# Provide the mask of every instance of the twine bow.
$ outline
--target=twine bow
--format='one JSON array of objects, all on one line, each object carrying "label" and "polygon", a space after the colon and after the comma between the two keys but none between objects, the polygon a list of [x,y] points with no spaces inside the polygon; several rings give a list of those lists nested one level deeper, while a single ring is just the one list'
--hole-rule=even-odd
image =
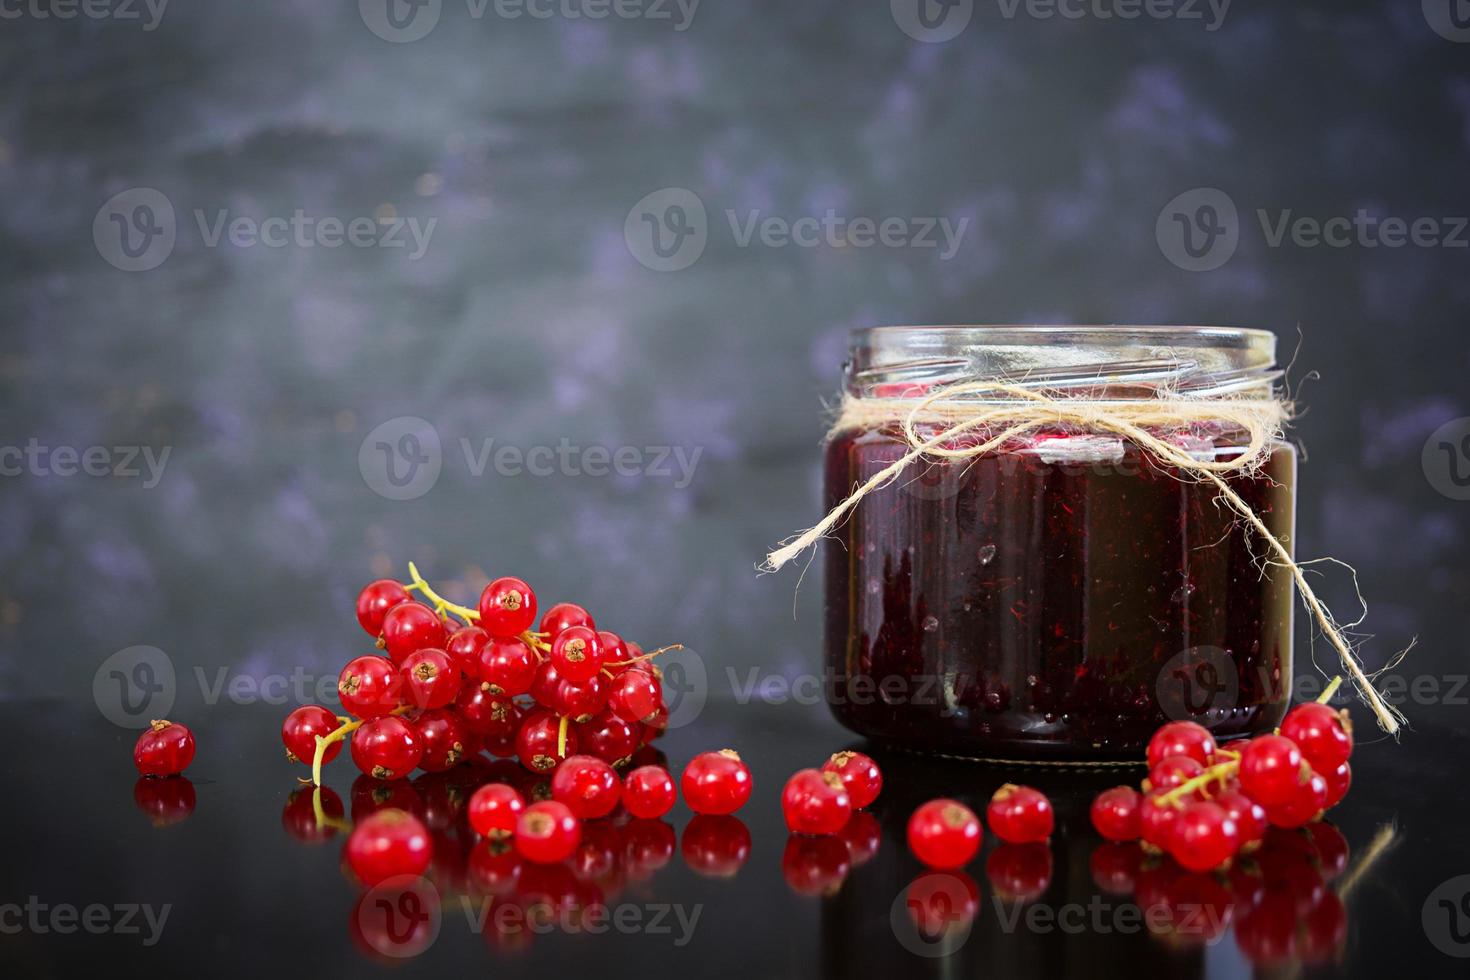
[{"label": "twine bow", "polygon": [[[760,569],[773,573],[839,526],[866,495],[889,484],[919,458],[968,459],[991,453],[1037,430],[1059,426],[1114,433],[1136,444],[1156,460],[1198,480],[1215,484],[1221,498],[1260,536],[1280,563],[1290,569],[1302,599],[1336,652],[1363,700],[1385,731],[1397,734],[1403,717],[1384,701],[1363,669],[1344,631],[1308,583],[1301,564],[1220,474],[1256,472],[1264,464],[1290,413],[1290,404],[1271,395],[1193,398],[1167,391],[1148,399],[1100,399],[1069,397],[1005,382],[965,382],[943,386],[924,398],[847,398],[834,430],[900,420],[909,451],[864,482],[814,526],[793,537],[768,554]],[[1226,459],[1203,458],[1161,436],[1198,426],[1223,427],[1249,436],[1239,454]],[[958,446],[952,445],[959,435],[984,432],[979,442]],[[941,425],[939,432],[927,437],[919,431],[920,424]]]}]

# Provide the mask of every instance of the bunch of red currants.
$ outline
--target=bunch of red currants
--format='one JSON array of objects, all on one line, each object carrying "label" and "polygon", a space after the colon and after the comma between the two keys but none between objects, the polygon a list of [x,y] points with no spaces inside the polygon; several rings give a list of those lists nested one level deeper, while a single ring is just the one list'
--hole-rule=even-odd
[{"label": "bunch of red currants", "polygon": [[1091,805],[1091,819],[1098,832],[1109,841],[1141,841],[1144,849],[1167,853],[1186,870],[1202,872],[1221,868],[1237,854],[1258,848],[1269,827],[1293,829],[1307,825],[1343,799],[1351,784],[1352,731],[1347,713],[1320,703],[1306,703],[1290,710],[1277,733],[1259,736],[1231,749],[1217,745],[1209,730],[1193,722],[1172,722],[1158,729],[1147,747],[1148,775],[1139,791],[1124,785],[1104,791]]}]

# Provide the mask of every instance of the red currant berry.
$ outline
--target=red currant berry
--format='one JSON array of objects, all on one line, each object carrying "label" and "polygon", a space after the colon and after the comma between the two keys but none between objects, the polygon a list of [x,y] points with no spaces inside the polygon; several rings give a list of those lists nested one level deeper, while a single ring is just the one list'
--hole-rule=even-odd
[{"label": "red currant berry", "polygon": [[375,813],[358,823],[350,835],[346,847],[347,861],[355,875],[366,885],[374,886],[392,877],[420,875],[428,868],[432,854],[432,843],[427,829],[418,819],[403,810],[390,808]]},{"label": "red currant berry", "polygon": [[915,810],[907,825],[907,838],[910,849],[921,862],[933,868],[950,869],[961,867],[974,857],[979,848],[983,834],[979,818],[967,807],[955,800],[942,798],[927,802]]},{"label": "red currant berry", "polygon": [[1241,751],[1238,776],[1241,788],[1249,797],[1267,808],[1285,803],[1295,797],[1299,788],[1308,778],[1308,771],[1299,748],[1294,741],[1279,735],[1262,735],[1248,742]]},{"label": "red currant berry", "polygon": [[852,814],[853,809],[850,795],[842,778],[836,772],[806,769],[796,772],[786,783],[782,793],[781,806],[787,827],[793,834],[820,835],[836,834],[845,826]]},{"label": "red currant berry", "polygon": [[529,693],[536,703],[546,708],[553,709],[557,699],[557,693],[563,679],[552,663],[548,660],[541,662],[538,668]]},{"label": "red currant berry", "polygon": [[393,780],[407,776],[420,763],[421,747],[413,728],[401,718],[391,715],[366,721],[353,735],[351,741],[351,755],[354,762],[363,773],[376,779]]},{"label": "red currant berry", "polygon": [[504,783],[491,783],[478,788],[471,797],[467,809],[468,820],[473,830],[482,837],[497,838],[508,837],[514,833],[519,816],[525,808],[524,799],[516,789]]},{"label": "red currant berry", "polygon": [[649,765],[631,770],[624,779],[623,794],[623,806],[635,818],[645,819],[661,817],[671,810],[676,800],[676,790],[672,776],[664,767]]},{"label": "red currant berry", "polygon": [[382,634],[384,618],[390,609],[410,600],[410,596],[401,584],[394,580],[384,579],[375,581],[364,587],[357,598],[356,611],[358,622],[367,633],[376,639]]},{"label": "red currant berry", "polygon": [[489,683],[482,682],[463,687],[456,701],[456,709],[471,732],[483,738],[513,737],[519,725],[521,714],[519,707],[512,700],[492,694]]},{"label": "red currant berry", "polygon": [[516,735],[516,753],[523,765],[533,772],[549,772],[569,756],[577,753],[578,746],[575,726],[567,725],[565,735],[565,750],[561,751],[561,719],[551,712],[542,710],[526,714]]},{"label": "red currant berry", "polygon": [[1287,714],[1280,727],[1280,735],[1296,743],[1308,764],[1318,773],[1332,772],[1349,759],[1353,748],[1352,727],[1347,710],[1335,710],[1325,704],[1305,703],[1295,707]]},{"label": "red currant berry", "polygon": [[[851,869],[850,856],[842,840],[827,836],[816,837],[793,834],[789,837],[782,856],[781,867],[783,877],[792,891],[799,895],[812,897],[836,895]],[[804,770],[814,773],[818,770]]]},{"label": "red currant berry", "polygon": [[1151,767],[1148,777],[1144,784],[1145,791],[1161,793],[1176,788],[1204,771],[1204,767],[1192,758],[1185,756],[1171,756]]},{"label": "red currant berry", "polygon": [[1032,842],[1028,844],[1002,843],[992,851],[986,862],[986,876],[998,898],[1012,902],[1022,903],[1032,901],[1040,897],[1050,885],[1053,872],[1052,852],[1046,844]]},{"label": "red currant berry", "polygon": [[482,648],[478,668],[481,680],[491,685],[493,693],[508,697],[514,697],[530,692],[536,679],[540,662],[532,648],[519,638],[495,638]]},{"label": "red currant berry", "polygon": [[516,637],[530,628],[535,621],[537,610],[537,599],[531,588],[521,579],[510,577],[502,577],[493,581],[483,590],[479,602],[480,626],[493,636],[501,638]]},{"label": "red currant berry", "polygon": [[1321,773],[1327,784],[1328,791],[1324,805],[1324,809],[1330,809],[1340,803],[1350,789],[1352,781],[1352,772],[1350,763],[1344,761],[1337,769]]},{"label": "red currant berry", "polygon": [[1267,813],[1263,807],[1237,789],[1228,789],[1214,796],[1213,802],[1220,806],[1233,820],[1239,832],[1241,850],[1254,849],[1258,847],[1268,827]]},{"label": "red currant berry", "polygon": [[986,822],[991,832],[1006,843],[1019,844],[1044,842],[1049,839],[1054,828],[1054,813],[1049,799],[1039,791],[1030,787],[1005,784],[996,791],[987,807]]},{"label": "red currant berry", "polygon": [[686,802],[695,813],[715,815],[728,815],[740,809],[749,799],[753,787],[749,770],[736,752],[730,749],[697,754],[685,768],[681,777],[681,791]]},{"label": "red currant berry", "polygon": [[628,722],[640,721],[656,711],[663,701],[660,682],[650,674],[641,670],[629,669],[614,677],[608,697],[608,704],[617,716]]},{"label": "red currant berry", "polygon": [[193,760],[195,753],[195,741],[191,732],[186,726],[165,720],[153,720],[136,742],[134,754],[135,765],[142,776],[170,776],[182,773]]},{"label": "red currant berry", "polygon": [[696,814],[687,824],[680,842],[681,855],[689,869],[702,876],[716,878],[729,878],[736,875],[748,859],[751,848],[751,834],[740,818],[729,815]]},{"label": "red currant berry", "polygon": [[442,648],[447,640],[447,633],[444,623],[436,613],[428,607],[416,602],[410,602],[395,606],[388,611],[383,620],[383,638],[388,656],[396,663],[400,663],[412,653],[425,648]]},{"label": "red currant berry", "polygon": [[559,863],[572,855],[581,839],[581,822],[566,805],[558,801],[549,800],[531,804],[522,811],[517,821],[515,837],[516,848],[525,859],[538,863]]},{"label": "red currant berry", "polygon": [[1117,842],[1136,841],[1140,835],[1140,815],[1142,796],[1130,786],[1117,786],[1102,792],[1095,798],[1090,809],[1090,815],[1093,826],[1105,840]]},{"label": "red currant berry", "polygon": [[1140,804],[1139,819],[1140,837],[1144,844],[1158,851],[1166,850],[1172,839],[1172,826],[1180,811],[1175,806],[1168,804],[1161,804],[1155,794],[1146,794]]},{"label": "red currant berry", "polygon": [[566,716],[579,723],[588,723],[595,716],[607,708],[608,690],[605,680],[600,676],[594,676],[582,681],[562,680],[558,686],[553,710],[558,714]]},{"label": "red currant berry", "polygon": [[[312,765],[315,753],[317,736],[326,737],[340,725],[336,717],[330,710],[318,705],[307,705],[294,709],[283,722],[282,735],[288,761]],[[330,762],[341,752],[342,742],[338,741],[327,745],[323,755],[323,762]]]},{"label": "red currant berry", "polygon": [[419,764],[426,772],[442,772],[454,766],[467,756],[469,735],[466,726],[457,713],[441,708],[425,712],[417,717],[412,723],[421,752]]},{"label": "red currant berry", "polygon": [[1326,808],[1330,788],[1325,778],[1318,773],[1310,773],[1306,781],[1295,788],[1292,796],[1282,803],[1265,806],[1268,820],[1273,826],[1289,829],[1301,827],[1319,817]]},{"label": "red currant berry", "polygon": [[479,677],[481,655],[490,640],[489,635],[479,627],[469,626],[457,630],[448,637],[444,648],[451,661],[466,678],[473,680]]},{"label": "red currant berry", "polygon": [[663,735],[667,730],[669,719],[669,711],[666,705],[660,704],[654,711],[643,719],[640,725],[642,742],[646,744]]},{"label": "red currant berry", "polygon": [[1168,852],[1183,867],[1196,873],[1215,870],[1236,854],[1241,843],[1240,832],[1234,820],[1224,808],[1213,802],[1194,802],[1184,807],[1172,824]]},{"label": "red currant berry", "polygon": [[610,631],[600,630],[597,634],[603,657],[603,668],[614,675],[621,672],[627,668],[630,657],[627,645],[619,635]]},{"label": "red currant berry", "polygon": [[867,755],[851,751],[842,751],[832,755],[822,768],[826,772],[834,772],[841,778],[847,789],[854,810],[865,809],[877,799],[883,784],[882,775],[877,763]]},{"label": "red currant berry", "polygon": [[563,679],[573,681],[584,682],[597,675],[602,670],[603,656],[598,633],[586,627],[572,626],[564,629],[552,640],[550,659]]},{"label": "red currant berry", "polygon": [[366,655],[354,659],[345,666],[339,676],[338,691],[343,707],[358,718],[369,719],[386,715],[398,705],[402,687],[401,677],[392,661],[378,655]]},{"label": "red currant berry", "polygon": [[604,761],[591,755],[577,755],[568,758],[556,768],[551,780],[552,798],[563,803],[580,819],[591,820],[606,816],[616,808],[621,797],[621,784],[616,772]]},{"label": "red currant berry", "polygon": [[461,675],[443,650],[425,647],[403,659],[400,670],[403,681],[403,690],[409,703],[420,709],[440,708],[452,702],[459,693],[461,682]]},{"label": "red currant berry", "polygon": [[625,763],[639,747],[639,733],[634,726],[618,717],[609,710],[604,710],[579,727],[578,740],[582,751],[615,766]]},{"label": "red currant berry", "polygon": [[1147,762],[1151,769],[1167,758],[1174,756],[1185,756],[1193,759],[1203,767],[1209,767],[1213,762],[1217,747],[1213,735],[1204,727],[1194,722],[1176,721],[1164,725],[1155,732],[1147,747]]},{"label": "red currant berry", "polygon": [[589,613],[581,606],[571,603],[558,603],[546,611],[541,620],[539,630],[553,639],[566,628],[573,626],[581,626],[596,630],[595,624]]}]

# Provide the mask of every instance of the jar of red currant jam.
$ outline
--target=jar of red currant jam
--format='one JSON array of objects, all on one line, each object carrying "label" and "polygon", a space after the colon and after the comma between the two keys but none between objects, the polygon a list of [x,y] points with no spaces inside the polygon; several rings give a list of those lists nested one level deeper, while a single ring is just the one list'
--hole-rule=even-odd
[{"label": "jar of red currant jam", "polygon": [[[825,546],[827,695],[837,719],[859,734],[901,746],[970,757],[1081,762],[1138,759],[1152,732],[1167,720],[1195,719],[1224,739],[1272,729],[1283,717],[1291,684],[1292,580],[1212,482],[1173,467],[1108,427],[1043,423],[1017,438],[974,455],[924,456],[859,501]],[[844,411],[824,450],[828,510],[910,450],[903,405],[935,405],[949,388],[991,380],[1061,398],[1113,404],[1162,396],[1213,406],[1238,397],[1276,398],[1275,336],[1231,327],[876,327],[855,332],[845,375]],[[1254,466],[1219,474],[1273,535],[1289,547],[1293,531],[1296,458],[1293,446],[1272,436]],[[1189,424],[1148,430],[1197,459],[1227,460],[1243,453],[1249,435],[1232,422],[1200,420],[1197,409]],[[954,436],[945,447],[975,447],[992,434],[983,428]],[[1007,396],[982,392],[974,406],[951,406],[951,419]],[[914,416],[915,435],[932,439],[947,429]]]}]

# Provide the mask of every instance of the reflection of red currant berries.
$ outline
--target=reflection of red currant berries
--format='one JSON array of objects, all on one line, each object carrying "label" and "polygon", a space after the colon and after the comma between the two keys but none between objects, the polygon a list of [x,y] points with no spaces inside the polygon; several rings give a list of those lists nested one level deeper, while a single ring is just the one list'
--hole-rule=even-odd
[{"label": "reflection of red currant berries", "polygon": [[405,811],[394,809],[387,809],[375,813],[358,824],[348,839],[346,853],[349,865],[360,880],[370,886],[399,875],[418,876],[427,869],[433,851],[428,831],[420,821]]},{"label": "reflection of red currant berries", "polygon": [[517,850],[528,860],[539,863],[557,863],[569,857],[577,847],[581,836],[580,822],[568,807],[559,801],[551,800],[532,804],[524,809],[517,820],[515,839]]},{"label": "reflection of red currant berries", "polygon": [[656,819],[634,819],[623,827],[624,859],[626,874],[631,881],[645,881],[668,864],[677,845],[676,835],[672,826],[664,821]]},{"label": "reflection of red currant berries", "polygon": [[793,834],[818,835],[837,834],[852,815],[852,801],[841,776],[834,772],[805,769],[797,772],[786,783],[782,793],[781,806],[786,825]]},{"label": "reflection of red currant berries", "polygon": [[458,629],[449,635],[444,648],[451,661],[467,679],[473,680],[479,677],[481,655],[490,638],[486,632],[478,627],[469,626]]},{"label": "reflection of red currant berries", "polygon": [[539,710],[526,715],[516,735],[516,754],[526,768],[535,772],[549,772],[568,756],[576,753],[578,747],[575,727],[568,724],[565,737],[565,752],[560,749],[560,719],[550,711]]},{"label": "reflection of red currant berries", "polygon": [[1117,786],[1102,792],[1094,800],[1090,809],[1090,815],[1093,826],[1104,839],[1111,841],[1132,841],[1138,839],[1140,832],[1140,811],[1142,796],[1130,786]]},{"label": "reflection of red currant berries", "polygon": [[455,712],[443,708],[426,711],[411,722],[421,751],[420,765],[426,772],[442,772],[458,764],[467,755],[469,735],[463,722]]},{"label": "reflection of red currant berries", "polygon": [[878,819],[870,812],[865,810],[853,811],[852,816],[838,835],[848,847],[853,867],[860,867],[876,856],[881,845],[882,833]]},{"label": "reflection of red currant berries", "polygon": [[986,876],[1000,899],[1017,902],[1028,902],[1040,897],[1050,884],[1053,870],[1051,850],[1047,845],[1035,842],[1026,844],[1002,843],[992,851],[986,862]]},{"label": "reflection of red currant berries", "polygon": [[447,633],[443,622],[433,610],[419,603],[409,602],[392,607],[385,616],[383,622],[383,638],[388,655],[396,663],[400,663],[411,654],[422,648],[442,648],[447,640]]},{"label": "reflection of red currant berries", "polygon": [[467,809],[468,820],[473,830],[483,837],[497,838],[510,836],[514,833],[519,815],[524,810],[525,804],[521,794],[513,787],[503,783],[491,783],[478,788],[471,797]]},{"label": "reflection of red currant berries", "polygon": [[504,897],[513,894],[522,870],[522,859],[509,838],[513,832],[514,824],[512,819],[512,829],[502,838],[493,837],[482,841],[472,849],[466,868],[468,880],[483,894],[495,897]]},{"label": "reflection of red currant berries", "polygon": [[[181,822],[193,813],[196,805],[196,794],[193,784],[187,777],[155,778],[140,776],[134,785],[134,802],[137,809],[148,817],[153,827],[160,828]],[[283,823],[290,832],[293,826],[286,819],[291,807],[288,802],[287,812],[283,812]],[[341,802],[337,801],[337,814],[341,816]],[[310,813],[310,802],[308,798],[308,813]],[[314,814],[311,822],[315,826]]]},{"label": "reflection of red currant berries", "polygon": [[481,651],[478,668],[480,680],[491,685],[492,692],[502,696],[513,697],[530,692],[535,681],[540,663],[531,647],[519,638],[497,638],[491,640]]},{"label": "reflection of red currant berries", "polygon": [[1307,780],[1302,753],[1296,743],[1280,735],[1262,735],[1248,742],[1241,751],[1238,776],[1242,790],[1253,799],[1267,807],[1285,803],[1297,794],[1297,789]]},{"label": "reflection of red currant berries", "polygon": [[409,774],[420,763],[421,747],[412,727],[398,716],[386,716],[367,721],[351,737],[351,755],[354,762],[363,773],[377,779],[388,780],[399,779]]},{"label": "reflection of red currant berries", "polygon": [[967,807],[955,800],[942,798],[927,802],[915,810],[908,823],[907,836],[910,848],[919,860],[930,867],[942,869],[958,868],[971,860],[979,848],[983,836],[979,818]]},{"label": "reflection of red currant berries", "polygon": [[558,603],[546,611],[540,622],[540,631],[553,638],[566,628],[573,626],[582,626],[596,630],[595,625],[591,616],[584,608],[572,603]]},{"label": "reflection of red currant berries", "polygon": [[577,755],[568,758],[556,768],[551,781],[553,798],[563,803],[580,819],[591,820],[606,816],[617,806],[621,796],[621,782],[609,764],[593,755]]},{"label": "reflection of red currant berries", "polygon": [[1049,799],[1039,791],[1031,787],[1005,784],[996,791],[987,807],[986,818],[989,829],[1002,841],[1015,844],[1042,842],[1050,838],[1054,825],[1054,813]]},{"label": "reflection of red currant berries", "polygon": [[676,790],[672,776],[661,766],[644,766],[631,770],[624,779],[623,802],[625,809],[636,818],[658,818],[669,812],[676,800]]},{"label": "reflection of red currant berries", "polygon": [[743,866],[750,854],[751,838],[748,828],[739,818],[729,815],[696,814],[686,826],[680,843],[681,853],[686,864],[692,871],[705,877],[724,878],[733,877]]},{"label": "reflection of red currant berries", "polygon": [[581,682],[589,680],[601,671],[604,658],[598,633],[585,626],[570,626],[558,633],[551,642],[550,659],[561,676],[566,680]]},{"label": "reflection of red currant berries", "polygon": [[350,660],[339,675],[338,690],[343,707],[358,718],[368,719],[386,715],[396,707],[401,689],[401,679],[394,664],[382,656],[368,655]]},{"label": "reflection of red currant berries", "polygon": [[639,722],[655,711],[661,704],[662,696],[660,682],[649,673],[641,670],[628,669],[615,677],[608,695],[608,705],[617,716],[628,722]]},{"label": "reflection of red currant berries", "polygon": [[953,931],[966,929],[973,921],[979,909],[980,893],[978,884],[965,872],[928,870],[918,875],[907,885],[905,902],[912,922],[922,938],[931,943],[938,943]]},{"label": "reflection of red currant berries", "polygon": [[[316,787],[309,785],[302,785],[291,792],[281,815],[282,826],[291,837],[300,842],[310,844],[321,843],[335,836],[338,830],[336,825],[344,819],[344,805],[339,795],[329,787]],[[316,814],[315,795],[320,793],[321,811],[327,822],[319,824]]]},{"label": "reflection of red currant berries", "polygon": [[[339,724],[335,715],[327,709],[318,705],[305,705],[295,709],[286,717],[282,727],[282,737],[288,760],[311,765],[315,754],[317,736],[325,737],[337,728]],[[323,762],[329,762],[338,755],[342,747],[341,740],[327,745],[323,755]]]},{"label": "reflection of red currant berries", "polygon": [[410,601],[410,597],[402,585],[394,580],[384,579],[375,581],[364,587],[357,598],[356,611],[358,622],[369,635],[375,638],[379,637],[383,630],[383,621],[388,611],[399,604]]},{"label": "reflection of red currant berries", "polygon": [[782,874],[787,884],[796,894],[806,896],[830,896],[838,891],[850,871],[850,857],[846,847],[840,839],[828,836],[815,837],[792,833],[788,840],[781,859]]},{"label": "reflection of red currant berries", "polygon": [[1326,773],[1335,770],[1349,759],[1353,748],[1351,721],[1346,711],[1338,711],[1319,703],[1305,703],[1296,706],[1287,714],[1280,727],[1280,735],[1296,743],[1303,757],[1315,772]]},{"label": "reflection of red currant berries", "polygon": [[501,577],[489,583],[483,591],[479,600],[480,626],[493,636],[503,638],[514,637],[529,629],[536,619],[537,599],[532,589],[521,579],[510,577]]},{"label": "reflection of red currant berries", "polygon": [[1241,843],[1240,832],[1233,818],[1223,807],[1213,802],[1194,802],[1184,808],[1173,823],[1168,851],[1180,865],[1191,871],[1200,872],[1212,871],[1234,856]]},{"label": "reflection of red currant berries", "polygon": [[1096,848],[1090,858],[1090,870],[1094,884],[1107,895],[1126,896],[1134,892],[1136,877],[1143,860],[1142,850],[1131,841],[1111,841]]},{"label": "reflection of red currant berries", "polygon": [[461,682],[461,674],[443,650],[432,648],[425,648],[417,651],[402,660],[400,671],[403,681],[403,690],[409,703],[420,709],[440,708],[452,702],[458,694]]},{"label": "reflection of red currant berries", "polygon": [[832,755],[823,766],[823,771],[834,772],[841,778],[847,789],[854,810],[867,808],[877,799],[882,787],[882,774],[876,762],[866,754],[850,751],[842,751]]},{"label": "reflection of red currant berries", "polygon": [[1186,721],[1179,721],[1166,724],[1159,728],[1150,740],[1147,749],[1147,763],[1152,768],[1170,756],[1183,756],[1191,758],[1205,768],[1212,764],[1217,747],[1213,735],[1205,728],[1197,723]]},{"label": "reflection of red currant berries", "polygon": [[681,779],[681,789],[685,801],[695,813],[721,815],[734,813],[746,803],[751,794],[752,782],[749,770],[736,752],[730,749],[701,753],[693,758],[683,772]]},{"label": "reflection of red currant berries", "polygon": [[195,741],[191,732],[186,726],[165,720],[152,720],[135,744],[134,759],[136,768],[143,776],[171,776],[183,772],[193,760],[195,753]]}]

